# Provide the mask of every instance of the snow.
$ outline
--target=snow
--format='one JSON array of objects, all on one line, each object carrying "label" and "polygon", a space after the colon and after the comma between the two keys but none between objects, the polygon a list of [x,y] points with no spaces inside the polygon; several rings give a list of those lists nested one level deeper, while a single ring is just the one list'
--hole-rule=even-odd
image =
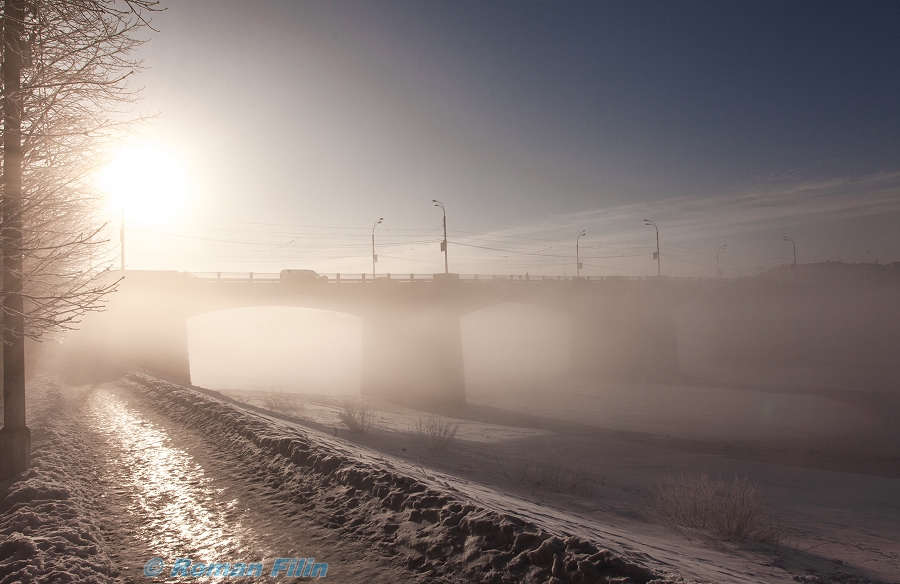
[{"label": "snow", "polygon": [[441,488],[431,481],[393,470],[360,453],[357,447],[314,431],[297,428],[244,409],[209,391],[205,394],[139,374],[132,374],[124,384],[142,390],[171,417],[203,432],[221,449],[234,451],[277,484],[287,498],[299,498],[322,510],[324,519],[342,532],[342,536],[390,548],[407,568],[436,577],[452,577],[471,582],[590,582],[601,581],[663,584],[683,580],[671,572],[646,567],[576,536],[561,537],[513,514],[501,513]]},{"label": "snow", "polygon": [[[0,487],[0,582],[78,582],[145,581],[139,569],[152,551],[181,552],[185,537],[200,552],[216,543],[188,529],[176,534],[168,533],[161,514],[174,512],[193,501],[210,512],[202,534],[219,533],[227,540],[217,550],[259,550],[260,533],[273,540],[266,559],[299,543],[305,551],[328,552],[337,563],[368,553],[372,556],[346,571],[343,581],[498,582],[641,582],[803,582],[809,584],[872,584],[874,579],[839,573],[803,574],[802,569],[783,565],[784,558],[713,548],[616,513],[597,513],[601,506],[564,493],[534,493],[483,473],[484,461],[437,465],[434,460],[412,461],[396,436],[419,414],[398,408],[382,414],[386,425],[368,446],[334,434],[334,408],[306,404],[299,417],[276,415],[212,391],[181,386],[141,374],[131,374],[118,382],[99,387],[70,387],[49,378],[29,383],[29,422],[33,435],[33,469]],[[552,430],[468,421],[460,428],[469,445],[465,455],[485,458],[491,445],[554,440]],[[258,496],[259,507],[279,510],[256,520],[244,503]],[[169,474],[159,472],[162,457],[180,471]],[[872,546],[872,553],[892,564],[897,558]],[[884,493],[893,488],[893,479],[880,479]],[[147,488],[150,481],[162,481],[156,494]],[[604,505],[613,490],[602,484]],[[242,496],[236,484],[248,484]],[[233,481],[221,479],[231,471]]]},{"label": "snow", "polygon": [[29,388],[29,410],[38,414],[30,422],[32,433],[32,468],[18,477],[0,485],[0,564],[0,584],[40,582],[100,583],[113,581],[114,573],[113,565],[105,550],[94,499],[91,494],[81,454],[84,450],[81,437],[73,429],[71,401],[75,399],[56,382],[38,383]]}]

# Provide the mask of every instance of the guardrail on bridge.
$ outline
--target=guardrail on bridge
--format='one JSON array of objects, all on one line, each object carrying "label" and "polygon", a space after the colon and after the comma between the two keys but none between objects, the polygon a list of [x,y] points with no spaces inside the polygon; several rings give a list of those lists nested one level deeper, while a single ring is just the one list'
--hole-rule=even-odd
[{"label": "guardrail on bridge", "polygon": [[[659,276],[583,276],[579,278],[572,276],[503,275],[460,274],[458,280],[468,282],[512,281],[524,284],[531,283],[570,281],[578,280],[583,282],[596,283],[618,281],[642,281],[657,280]],[[189,274],[194,277],[216,283],[245,283],[275,284],[283,282],[281,273],[229,272],[198,272]],[[373,283],[373,276],[363,273],[333,273],[329,274],[319,274],[319,281],[330,284],[352,284]],[[436,277],[432,274],[403,274],[387,273],[377,276],[377,280],[388,280],[401,283],[418,282],[433,282]],[[734,281],[729,279],[674,277],[662,276],[664,280],[697,282]],[[292,284],[299,284],[303,281],[291,281]]]}]

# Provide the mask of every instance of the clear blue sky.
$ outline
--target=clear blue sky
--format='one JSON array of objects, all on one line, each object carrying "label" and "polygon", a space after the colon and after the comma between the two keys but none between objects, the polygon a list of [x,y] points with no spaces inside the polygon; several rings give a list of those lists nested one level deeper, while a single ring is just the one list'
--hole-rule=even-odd
[{"label": "clear blue sky", "polygon": [[148,135],[176,150],[189,163],[192,197],[177,226],[135,226],[133,267],[209,270],[275,271],[287,267],[312,267],[324,272],[370,270],[370,225],[383,216],[380,271],[427,272],[443,269],[437,242],[441,214],[429,201],[440,198],[447,206],[455,272],[572,273],[575,234],[587,228],[590,275],[655,273],[653,229],[642,226],[643,214],[658,222],[664,242],[664,273],[708,276],[719,245],[728,276],[744,275],[781,263],[788,252],[781,235],[795,237],[801,261],[900,261],[900,2],[336,2],[172,0],[153,23],[160,30],[140,52],[149,68],[139,76],[146,93],[140,109],[162,114]]}]

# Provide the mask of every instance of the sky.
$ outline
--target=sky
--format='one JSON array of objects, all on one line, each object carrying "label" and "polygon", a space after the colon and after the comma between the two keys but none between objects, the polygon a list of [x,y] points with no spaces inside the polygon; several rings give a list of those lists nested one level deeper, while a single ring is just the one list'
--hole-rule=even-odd
[{"label": "sky", "polygon": [[324,273],[372,273],[372,224],[385,218],[375,230],[378,273],[443,272],[441,213],[431,199],[445,203],[451,272],[574,276],[576,235],[586,275],[655,275],[656,232],[643,218],[658,224],[663,275],[713,277],[718,263],[724,277],[750,276],[792,260],[789,236],[796,242],[798,261],[892,262],[900,260],[900,6],[895,2],[577,2],[169,0],[139,54],[146,68],[134,79],[144,90],[136,111],[158,115],[153,124],[137,129],[134,138],[180,159],[185,182],[183,205],[164,220],[141,208],[126,209],[127,268],[209,272],[276,272],[288,268],[309,268]]}]

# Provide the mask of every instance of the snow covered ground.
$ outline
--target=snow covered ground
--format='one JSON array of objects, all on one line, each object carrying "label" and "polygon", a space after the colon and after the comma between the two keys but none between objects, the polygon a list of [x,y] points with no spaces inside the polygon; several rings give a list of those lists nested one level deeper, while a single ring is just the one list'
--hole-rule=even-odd
[{"label": "snow covered ground", "polygon": [[[374,451],[383,461],[420,477],[424,473],[490,507],[525,517],[548,530],[577,534],[616,551],[641,553],[690,579],[711,582],[784,582],[796,577],[829,581],[852,578],[897,582],[900,571],[900,459],[896,455],[898,428],[890,428],[890,411],[849,405],[838,400],[810,394],[725,390],[706,387],[640,386],[605,387],[591,393],[585,388],[531,388],[520,386],[504,391],[471,390],[467,408],[447,414],[461,423],[455,452],[434,454],[419,447],[414,427],[424,413],[374,401],[381,429],[364,439],[348,435],[339,422],[340,400],[330,396],[271,394],[249,391],[226,392],[257,407],[272,407],[289,398],[297,400],[291,416],[332,435],[335,429],[363,451]],[[728,479],[736,475],[758,481],[774,516],[790,532],[777,550],[761,545],[704,544],[689,540],[654,520],[651,493],[657,482],[701,469]],[[534,483],[551,460],[593,481],[590,497],[580,488],[549,488]],[[531,481],[514,476],[529,464]]]},{"label": "snow covered ground", "polygon": [[95,486],[97,475],[96,462],[72,412],[83,397],[83,392],[73,391],[56,382],[46,380],[29,386],[29,422],[32,432],[32,468],[19,477],[0,485],[0,581],[4,584],[35,582],[110,582],[115,572],[106,547],[101,526],[104,520]]},{"label": "snow covered ground", "polygon": [[35,467],[23,477],[2,486],[3,541],[0,545],[0,582],[110,581],[145,582],[142,568],[149,558],[160,557],[170,568],[178,557],[205,562],[259,561],[269,567],[276,557],[313,557],[329,563],[328,578],[342,582],[434,581],[439,582],[670,582],[664,571],[639,565],[580,538],[545,532],[516,516],[500,514],[445,489],[433,481],[413,477],[348,442],[261,416],[200,392],[134,374],[124,381],[97,387],[68,388],[52,380],[38,380],[29,389],[35,445]]},{"label": "snow covered ground", "polygon": [[[307,396],[293,411],[266,411],[260,394],[232,392],[249,406],[220,393],[177,386],[135,373],[118,382],[95,387],[69,387],[49,378],[29,385],[29,423],[33,432],[34,468],[19,479],[0,486],[0,583],[37,581],[152,582],[141,572],[146,560],[162,557],[169,568],[178,556],[204,561],[260,560],[270,567],[275,557],[313,557],[329,563],[328,579],[343,582],[649,582],[654,581],[859,583],[896,581],[900,568],[898,479],[741,461],[711,453],[662,446],[649,432],[637,438],[572,423],[565,398],[543,407],[544,419],[525,412],[539,403],[518,397],[514,408],[500,395],[473,396],[474,405],[463,415],[455,453],[435,453],[424,450],[411,429],[423,413],[378,403],[379,430],[364,439],[339,428],[337,402]],[[749,472],[762,480],[784,516],[803,538],[797,548],[774,551],[757,545],[712,545],[687,538],[648,519],[646,492],[662,469],[688,469],[700,464],[720,472]],[[554,456],[582,478],[578,486],[552,488],[516,478],[517,467],[546,464]]]},{"label": "snow covered ground", "polygon": [[273,483],[287,500],[301,500],[317,511],[322,523],[338,531],[345,541],[362,541],[429,581],[502,582],[591,582],[611,578],[615,582],[664,583],[678,577],[662,566],[645,565],[641,554],[615,554],[575,535],[545,530],[515,514],[497,512],[431,478],[419,477],[398,467],[395,458],[324,433],[239,408],[211,392],[201,393],[140,375],[131,375],[123,385],[148,395],[167,415],[204,433],[223,452],[232,452]]}]

